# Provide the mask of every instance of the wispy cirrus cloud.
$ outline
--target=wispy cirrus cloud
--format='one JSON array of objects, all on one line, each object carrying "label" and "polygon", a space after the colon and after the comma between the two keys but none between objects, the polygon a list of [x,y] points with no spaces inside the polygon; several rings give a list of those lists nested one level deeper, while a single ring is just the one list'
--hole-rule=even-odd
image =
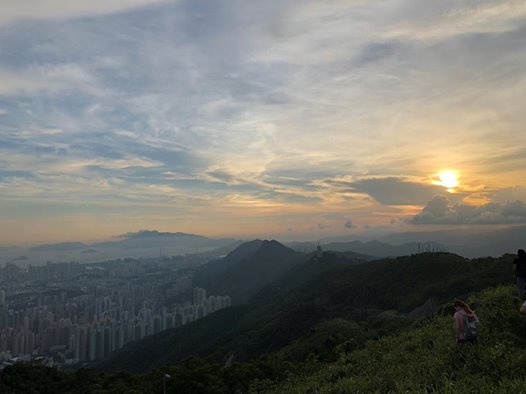
[{"label": "wispy cirrus cloud", "polygon": [[403,1],[398,2],[398,12],[406,14],[408,18],[400,20],[388,27],[387,34],[391,36],[401,36],[434,41],[453,36],[474,33],[499,33],[514,30],[522,25],[522,20],[526,15],[526,6],[522,0],[509,0],[498,2],[487,0],[482,0],[470,2],[460,2],[451,0],[427,4]]},{"label": "wispy cirrus cloud", "polygon": [[[198,222],[195,212],[206,208],[215,224],[225,219],[243,227],[253,205],[256,218],[249,228],[273,228],[272,220],[285,221],[288,227],[314,236],[317,222],[329,225],[323,233],[343,231],[349,217],[357,232],[367,222],[373,227],[414,214],[444,188],[429,183],[430,176],[443,168],[458,168],[467,187],[460,194],[445,194],[457,205],[463,197],[505,204],[503,191],[521,187],[526,158],[518,147],[526,144],[524,103],[526,74],[526,25],[523,1],[444,1],[424,4],[416,0],[372,1],[312,1],[224,2],[131,0],[79,3],[55,0],[31,2],[32,8],[13,3],[4,7],[0,20],[0,176],[4,198],[49,202],[78,196],[74,203],[82,205],[82,196],[94,205],[126,203],[153,207],[147,212],[157,220],[169,206],[177,222],[190,226]],[[338,219],[324,219],[327,212],[340,214]]]},{"label": "wispy cirrus cloud", "polygon": [[25,96],[37,94],[42,95],[54,94],[72,92],[81,92],[99,97],[105,89],[97,82],[95,77],[87,72],[80,65],[69,63],[63,64],[55,64],[32,66],[22,70],[16,70],[0,69],[0,96]]},{"label": "wispy cirrus cloud", "polygon": [[14,1],[3,2],[0,17],[0,25],[5,24],[14,23],[21,20],[56,19],[81,17],[103,15],[126,11],[132,9],[159,3],[166,0],[116,0],[110,1],[96,0],[92,0],[88,2],[73,2],[66,0],[48,0],[44,1],[34,0],[26,0],[22,2]]}]

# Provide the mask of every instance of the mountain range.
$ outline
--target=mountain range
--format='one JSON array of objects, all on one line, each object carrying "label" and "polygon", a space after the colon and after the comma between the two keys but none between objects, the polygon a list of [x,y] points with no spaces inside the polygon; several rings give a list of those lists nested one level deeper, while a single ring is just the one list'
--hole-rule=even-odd
[{"label": "mountain range", "polygon": [[[174,233],[144,230],[133,233],[124,234],[109,241],[88,244],[80,242],[67,242],[39,245],[29,248],[6,246],[0,246],[0,262],[15,261],[18,257],[25,256],[22,264],[41,264],[47,261],[65,261],[98,262],[110,259],[132,257],[153,257],[161,255],[169,256],[190,253],[198,253],[211,260],[227,254],[242,243],[242,241],[230,238],[215,239],[199,235],[180,232]],[[505,253],[514,253],[517,249],[526,248],[526,225],[501,227],[496,226],[462,227],[446,230],[390,233],[371,240],[349,240],[348,237],[321,240],[322,249],[328,251],[336,251],[355,252],[357,258],[377,258],[403,256],[423,250],[444,250],[467,257],[500,256]],[[315,252],[319,242],[308,241],[306,242],[287,242],[287,246],[296,251],[306,253]]]},{"label": "mountain range", "polygon": [[[273,392],[398,392],[455,392],[452,387],[481,392],[521,392],[526,382],[524,378],[525,322],[518,313],[511,268],[513,255],[472,259],[446,252],[416,253],[406,256],[374,259],[369,256],[359,260],[355,252],[321,251],[306,253],[297,252],[276,241],[256,240],[239,245],[228,254],[203,266],[196,278],[206,285],[232,291],[238,297],[236,304],[178,328],[167,330],[125,346],[91,368],[66,373],[38,364],[17,363],[0,372],[0,389],[12,393],[47,392],[156,392],[164,381],[168,392],[188,393]],[[452,312],[451,301],[456,298],[468,299],[479,315],[482,327],[480,345],[461,347],[453,343]]]},{"label": "mountain range", "polygon": [[99,242],[91,244],[86,244],[78,242],[67,242],[63,243],[39,245],[29,249],[35,251],[65,251],[83,249],[90,247],[93,248],[116,248],[127,249],[150,248],[162,248],[164,243],[165,246],[183,245],[187,247],[215,247],[224,246],[235,242],[237,240],[228,238],[214,239],[198,235],[179,232],[174,233],[144,230],[137,232],[124,234],[120,236],[114,241]]},{"label": "mountain range", "polygon": [[109,241],[88,244],[80,242],[67,242],[39,245],[28,248],[20,248],[8,247],[0,248],[0,263],[9,261],[13,262],[23,255],[28,258],[24,260],[24,264],[42,264],[48,261],[64,261],[97,262],[120,258],[148,258],[162,256],[169,256],[189,254],[202,254],[204,258],[212,259],[226,254],[239,245],[240,241],[229,238],[214,239],[198,235],[179,232],[173,233],[143,230],[138,232],[123,234]]},{"label": "mountain range", "polygon": [[397,244],[409,242],[419,242],[424,243],[430,241],[443,245],[446,250],[468,257],[500,256],[506,253],[514,253],[519,249],[526,248],[526,226],[520,224],[519,226],[491,227],[481,226],[477,228],[471,227],[429,232],[415,232],[395,233],[383,236],[379,240],[385,242]]},{"label": "mountain range", "polygon": [[[418,243],[413,242],[396,245],[391,244],[374,240],[365,242],[358,240],[353,241],[341,242],[333,242],[321,244],[320,247],[324,250],[330,251],[349,252],[351,251],[356,253],[356,257],[364,259],[403,256],[418,252]],[[296,250],[306,252],[311,252],[317,250],[318,244],[314,242],[294,242],[286,244],[290,247]]]}]

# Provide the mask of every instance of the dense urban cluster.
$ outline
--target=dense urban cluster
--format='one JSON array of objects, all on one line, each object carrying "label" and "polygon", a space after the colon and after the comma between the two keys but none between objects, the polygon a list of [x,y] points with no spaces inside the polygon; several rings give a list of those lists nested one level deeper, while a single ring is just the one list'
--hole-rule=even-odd
[{"label": "dense urban cluster", "polygon": [[43,266],[29,266],[25,269],[9,263],[0,268],[0,364],[5,366],[15,361],[39,359],[48,365],[71,366],[102,359],[111,352],[121,348],[128,343],[168,329],[181,326],[232,304],[229,296],[207,296],[206,290],[192,285],[192,271],[187,258],[178,258],[135,259],[117,260],[97,264],[61,263],[48,263]]}]

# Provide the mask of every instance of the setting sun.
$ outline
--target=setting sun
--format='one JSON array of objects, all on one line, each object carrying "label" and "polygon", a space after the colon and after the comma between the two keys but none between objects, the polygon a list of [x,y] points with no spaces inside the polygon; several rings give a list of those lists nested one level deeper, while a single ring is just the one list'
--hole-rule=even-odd
[{"label": "setting sun", "polygon": [[458,178],[456,172],[447,170],[449,171],[443,171],[439,172],[437,176],[437,180],[432,183],[439,185],[444,186],[449,189],[456,188],[459,184]]}]

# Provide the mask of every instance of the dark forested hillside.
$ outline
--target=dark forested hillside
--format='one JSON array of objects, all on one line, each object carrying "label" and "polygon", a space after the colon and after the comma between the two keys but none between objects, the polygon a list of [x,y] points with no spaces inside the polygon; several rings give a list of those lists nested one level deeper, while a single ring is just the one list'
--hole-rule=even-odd
[{"label": "dark forested hillside", "polygon": [[288,248],[276,241],[261,241],[257,240],[241,245],[224,258],[208,264],[198,276],[196,283],[205,288],[212,294],[223,294],[230,295],[234,304],[245,302],[260,290],[278,280],[292,268],[306,262],[308,256]]},{"label": "dark forested hillside", "polygon": [[223,273],[234,265],[245,259],[252,257],[261,246],[263,242],[262,240],[253,240],[253,241],[242,243],[224,257],[212,261],[202,266],[200,271],[198,271],[195,280],[196,284],[202,286],[206,285],[211,279]]},{"label": "dark forested hillside", "polygon": [[[404,256],[415,253],[419,250],[419,245],[415,242],[408,242],[394,245],[376,240],[366,242],[355,240],[356,241],[338,242],[331,242],[322,244],[323,250],[334,252],[342,252],[353,251],[356,255],[355,257],[366,258],[366,259]],[[314,242],[293,242],[288,245],[295,250],[306,252],[311,252],[315,251],[318,245]]]},{"label": "dark forested hillside", "polygon": [[[167,364],[140,375],[123,372],[107,374],[85,369],[69,373],[35,364],[19,363],[0,371],[0,392],[21,394],[34,393],[162,393],[164,383],[168,393],[190,394],[203,393],[305,393],[320,392],[335,393],[358,392],[427,392],[474,393],[498,392],[521,393],[526,385],[526,317],[520,315],[514,285],[487,289],[470,297],[468,301],[474,306],[482,324],[479,345],[457,345],[454,341],[450,308],[442,308],[436,318],[424,320],[378,339],[365,340],[358,348],[352,343],[356,339],[361,341],[359,327],[343,319],[327,321],[317,328],[309,340],[303,339],[294,342],[279,352],[267,353],[247,362],[225,365],[212,359],[189,358],[179,365]],[[331,334],[329,340],[336,340],[338,334],[347,339],[340,345],[327,350],[324,333],[327,329]],[[304,356],[301,360],[290,362],[291,353]]]},{"label": "dark forested hillside", "polygon": [[[99,366],[101,370],[127,369],[137,371],[158,367],[167,362],[177,363],[191,356],[212,356],[221,363],[228,359],[239,361],[252,360],[266,353],[282,351],[293,361],[302,351],[285,351],[286,347],[293,344],[319,342],[323,333],[330,349],[337,347],[349,339],[346,335],[339,337],[337,328],[343,325],[334,319],[344,319],[355,338],[351,347],[359,347],[364,340],[394,332],[412,324],[416,319],[433,314],[440,304],[490,286],[512,282],[511,256],[471,260],[447,253],[427,253],[360,264],[351,264],[345,257],[334,254],[327,254],[318,259],[314,257],[302,266],[308,274],[296,283],[291,280],[290,287],[283,280],[259,293],[250,303],[219,312],[181,328],[164,332],[128,346],[112,355]],[[294,268],[289,275],[298,274],[299,268]]]}]

